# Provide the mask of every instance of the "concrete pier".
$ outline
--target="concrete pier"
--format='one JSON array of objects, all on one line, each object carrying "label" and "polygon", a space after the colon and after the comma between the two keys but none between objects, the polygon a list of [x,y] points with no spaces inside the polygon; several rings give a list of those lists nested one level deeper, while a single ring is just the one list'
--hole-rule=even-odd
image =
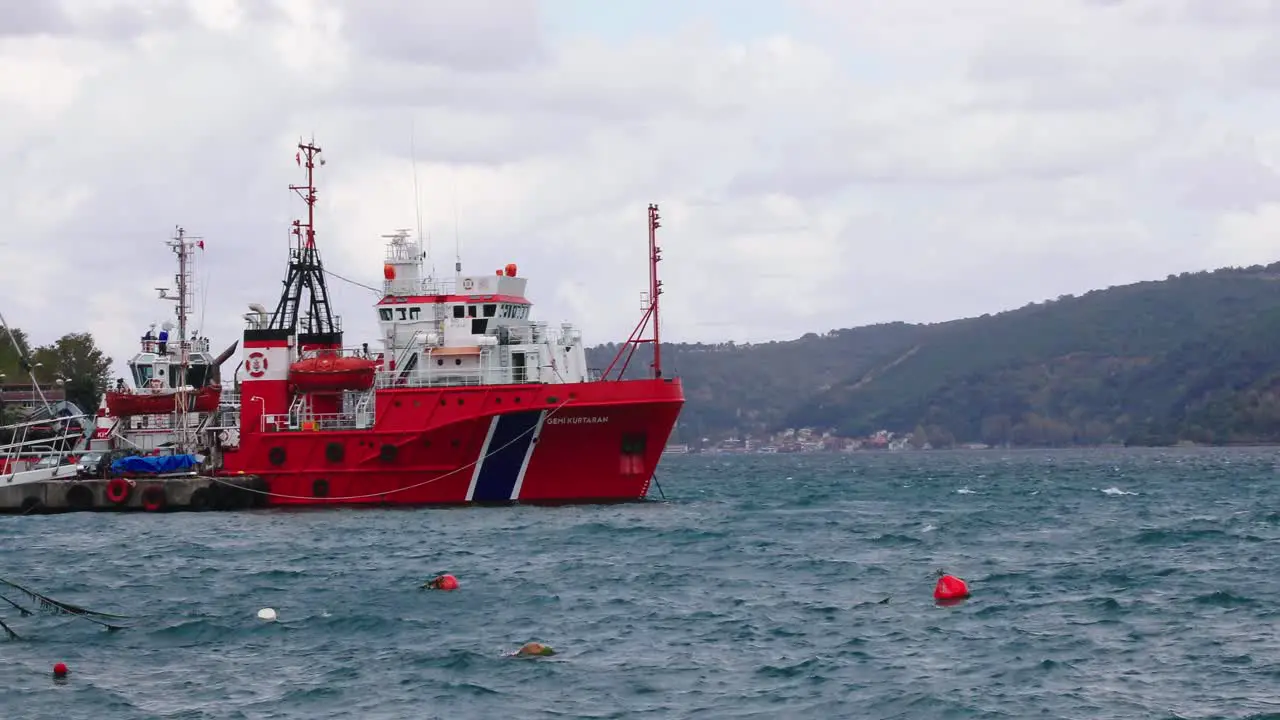
[{"label": "concrete pier", "polygon": [[58,479],[0,487],[0,514],[40,514],[70,512],[153,512],[227,510],[261,507],[266,504],[266,482],[257,476],[247,475],[214,478],[200,475],[166,476],[100,479]]}]

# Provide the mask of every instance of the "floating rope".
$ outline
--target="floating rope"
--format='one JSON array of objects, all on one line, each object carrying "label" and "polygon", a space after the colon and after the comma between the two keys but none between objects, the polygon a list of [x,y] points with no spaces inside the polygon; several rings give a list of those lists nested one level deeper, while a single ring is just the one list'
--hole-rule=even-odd
[{"label": "floating rope", "polygon": [[[129,618],[125,616],[91,610],[75,605],[56,600],[1,577],[0,584],[10,587],[24,594],[37,603],[40,609],[51,614],[64,615],[78,617],[102,626],[112,631],[122,629],[126,626],[113,623],[108,620],[124,620]],[[19,610],[25,617],[33,612],[7,598],[2,598],[8,603]],[[12,638],[16,638],[16,634],[6,626],[5,628]]]},{"label": "floating rope", "polygon": [[0,594],[0,600],[3,600],[20,612],[21,616],[26,617],[32,615],[31,611],[19,605],[15,602]]}]

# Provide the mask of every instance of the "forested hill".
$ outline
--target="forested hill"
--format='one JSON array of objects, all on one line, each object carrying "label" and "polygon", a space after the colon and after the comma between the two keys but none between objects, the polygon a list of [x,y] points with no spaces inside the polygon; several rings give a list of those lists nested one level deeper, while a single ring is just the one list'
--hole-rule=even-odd
[{"label": "forested hill", "polygon": [[[884,429],[914,433],[938,447],[963,442],[1036,446],[1115,443],[1162,444],[1177,442],[1233,443],[1280,442],[1280,262],[1269,266],[1193,273],[1062,298],[1003,313],[930,325],[888,324],[805,336],[799,340],[747,346],[663,345],[665,367],[682,375],[688,400],[676,440],[687,442],[733,434],[760,434],[788,427],[826,429],[851,438]],[[615,347],[599,347],[588,352],[592,367],[606,367]]]}]

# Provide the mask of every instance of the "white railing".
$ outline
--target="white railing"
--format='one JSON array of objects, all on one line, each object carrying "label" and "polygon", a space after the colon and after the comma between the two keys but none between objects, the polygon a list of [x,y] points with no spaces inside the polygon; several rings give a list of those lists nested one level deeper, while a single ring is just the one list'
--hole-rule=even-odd
[{"label": "white railing", "polygon": [[448,374],[434,372],[430,369],[421,373],[415,368],[402,377],[398,371],[382,371],[377,373],[375,379],[375,388],[381,389],[394,388],[444,387],[461,386],[471,386],[491,384],[505,384],[511,382],[510,375],[507,368],[485,368],[469,370],[449,370]]},{"label": "white railing", "polygon": [[292,431],[294,430],[311,431],[350,429],[361,427],[358,413],[349,412],[325,414],[309,414],[305,416],[296,416],[288,413],[265,415],[261,417],[264,432]]},{"label": "white railing", "polygon": [[383,280],[383,296],[391,295],[393,286],[398,290],[397,294],[420,295],[432,296],[439,295],[451,295],[455,294],[457,284],[455,280],[446,280],[428,277],[407,288],[408,292],[404,292],[406,288],[403,280]]},{"label": "white railing", "polygon": [[547,329],[547,324],[544,322],[538,322],[527,325],[520,325],[508,326],[506,330],[512,344],[542,344],[548,336]]},{"label": "white railing", "polygon": [[[211,345],[208,338],[201,337],[193,340],[179,341],[176,337],[166,340],[166,351],[178,353],[185,349],[188,353],[209,353]],[[142,352],[159,353],[160,342],[158,338],[148,338],[140,341]]]},{"label": "white railing", "polygon": [[362,348],[337,348],[331,349],[325,348],[308,350],[300,355],[299,360],[319,357],[373,359],[373,356]]}]

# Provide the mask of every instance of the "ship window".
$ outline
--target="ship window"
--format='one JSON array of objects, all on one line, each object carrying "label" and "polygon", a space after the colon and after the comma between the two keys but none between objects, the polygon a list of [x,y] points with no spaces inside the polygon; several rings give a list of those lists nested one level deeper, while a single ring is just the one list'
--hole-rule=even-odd
[{"label": "ship window", "polygon": [[392,321],[392,313],[391,309],[384,308],[379,310],[380,319],[383,321]]},{"label": "ship window", "polygon": [[483,307],[483,316],[487,318],[495,317],[497,306],[496,304],[485,304]]},{"label": "ship window", "polygon": [[469,317],[473,318],[477,317],[477,305],[467,305],[467,313]]},{"label": "ship window", "polygon": [[463,305],[459,304],[453,306],[453,318],[465,318],[465,309]]},{"label": "ship window", "polygon": [[476,335],[482,335],[486,333],[488,321],[487,319],[473,319],[472,322],[471,334]]},{"label": "ship window", "polygon": [[397,318],[399,320],[405,320],[407,311],[406,308],[400,307],[402,308],[396,308]]},{"label": "ship window", "polygon": [[462,360],[460,359],[455,359],[455,365],[459,366],[462,364]]},{"label": "ship window", "polygon": [[414,320],[419,319],[421,308],[416,306],[409,308],[409,319]]},{"label": "ship window", "polygon": [[137,366],[134,370],[134,375],[135,387],[142,388],[148,384],[152,377],[153,372],[153,368],[150,364]]},{"label": "ship window", "polygon": [[438,366],[442,366],[443,364],[443,359],[437,359],[437,364]]}]

